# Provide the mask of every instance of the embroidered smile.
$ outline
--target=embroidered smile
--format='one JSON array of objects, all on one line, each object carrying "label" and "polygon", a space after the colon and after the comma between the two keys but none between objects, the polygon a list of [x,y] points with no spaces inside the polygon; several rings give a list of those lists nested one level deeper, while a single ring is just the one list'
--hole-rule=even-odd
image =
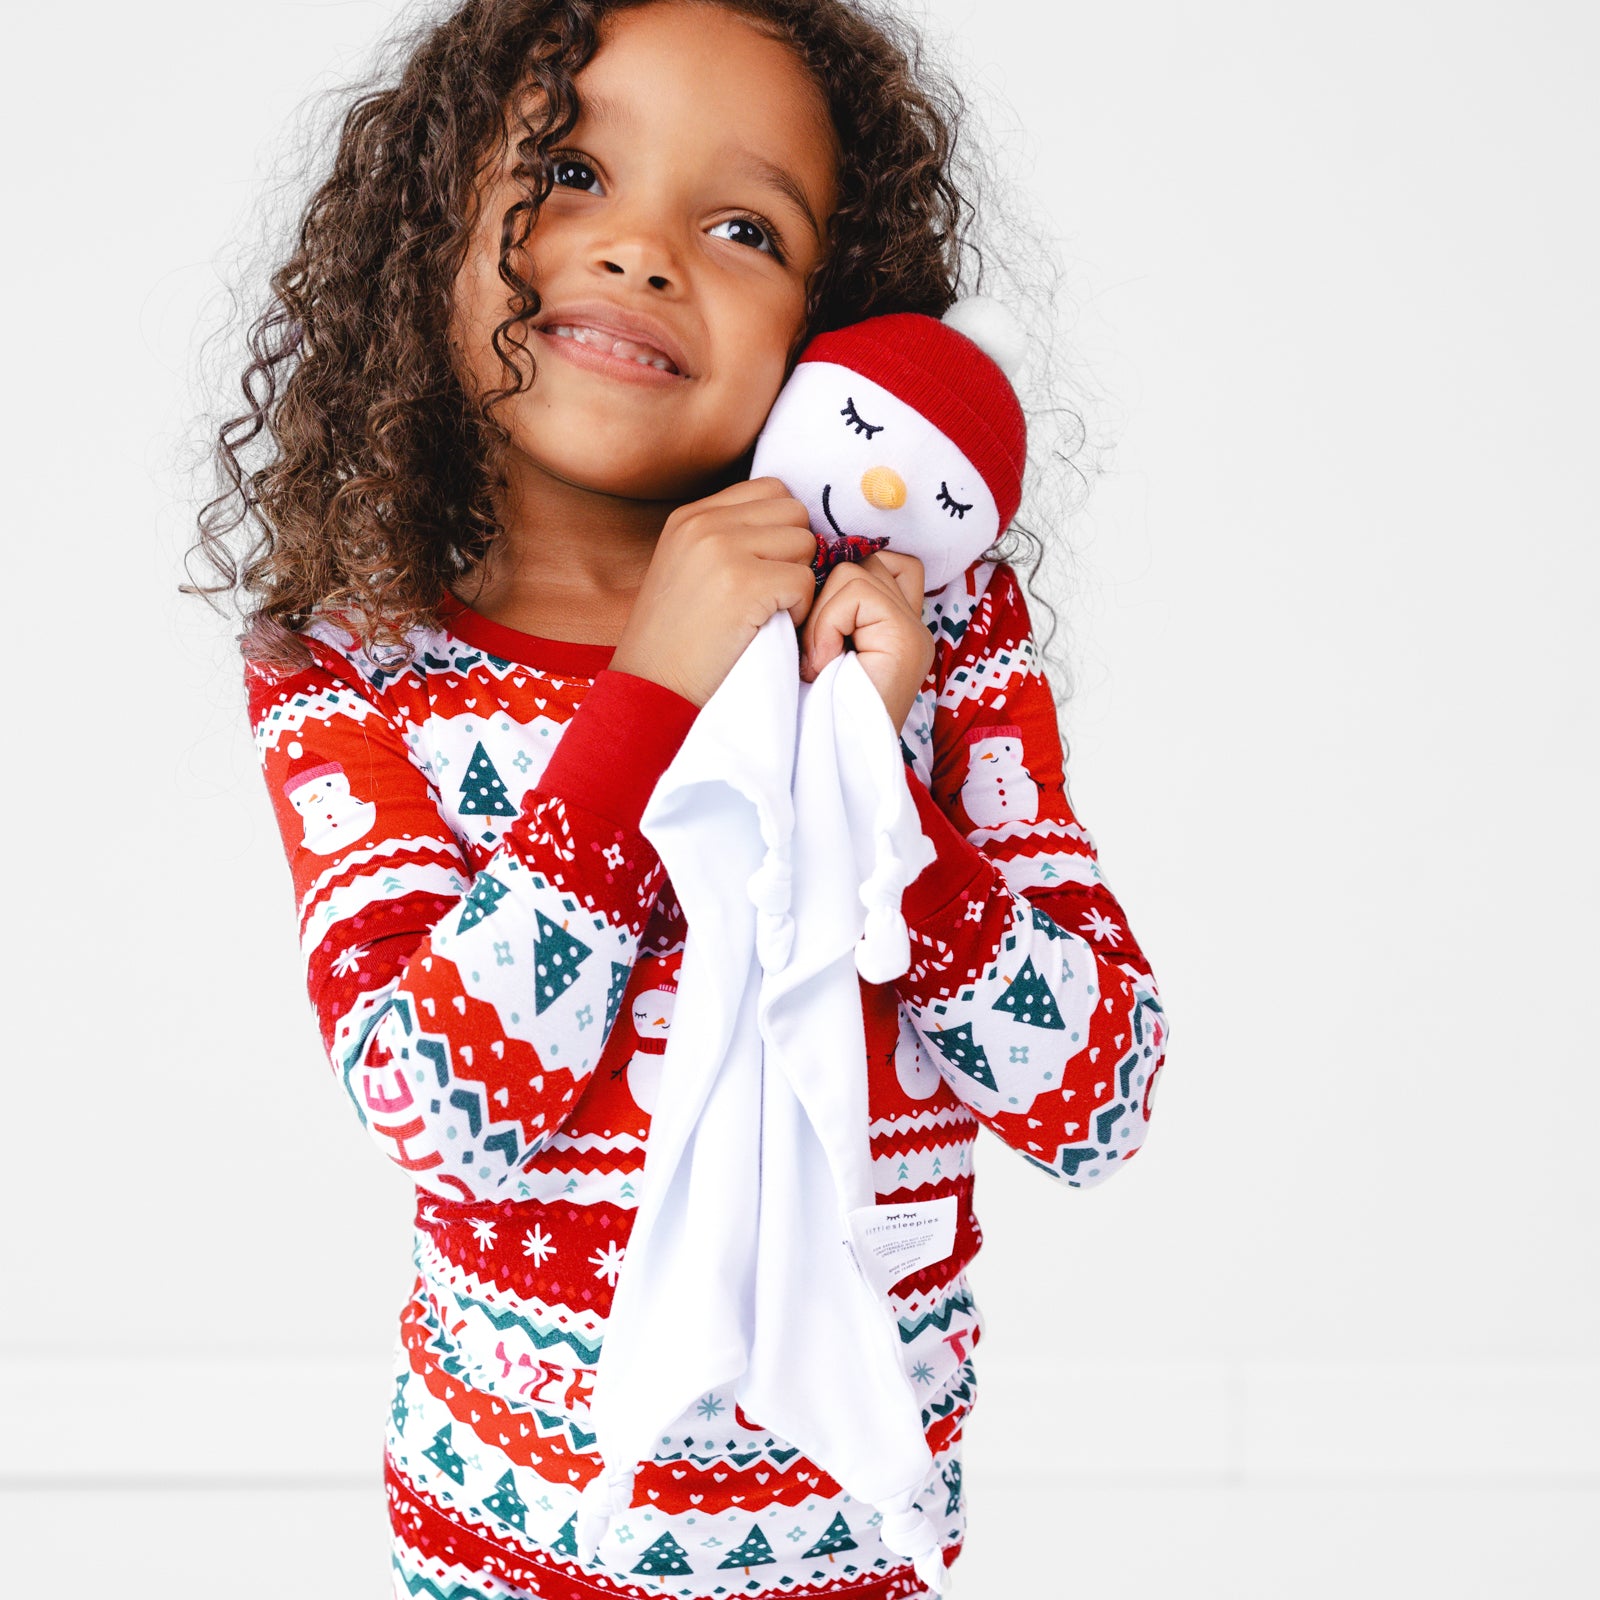
[{"label": "embroidered smile", "polygon": [[846,537],[845,531],[840,526],[832,515],[829,503],[831,484],[824,486],[822,493],[822,508],[825,516],[830,524],[841,537]]}]

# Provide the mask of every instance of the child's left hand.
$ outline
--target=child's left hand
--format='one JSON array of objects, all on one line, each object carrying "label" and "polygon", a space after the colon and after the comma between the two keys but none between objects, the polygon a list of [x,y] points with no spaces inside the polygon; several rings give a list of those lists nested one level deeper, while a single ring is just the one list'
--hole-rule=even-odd
[{"label": "child's left hand", "polygon": [[909,554],[883,548],[859,562],[843,562],[830,569],[800,629],[800,677],[812,682],[832,658],[842,652],[849,636],[863,668],[881,696],[898,734],[934,661],[935,641],[922,619],[924,564]]}]

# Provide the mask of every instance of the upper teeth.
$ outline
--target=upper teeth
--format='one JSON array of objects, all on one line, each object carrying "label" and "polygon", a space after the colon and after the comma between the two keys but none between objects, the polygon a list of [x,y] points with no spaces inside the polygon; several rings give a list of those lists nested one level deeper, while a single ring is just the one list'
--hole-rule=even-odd
[{"label": "upper teeth", "polygon": [[585,325],[561,325],[549,326],[546,331],[556,336],[568,338],[608,352],[613,355],[652,366],[664,371],[674,373],[679,371],[667,356],[649,346],[638,342],[620,338]]}]

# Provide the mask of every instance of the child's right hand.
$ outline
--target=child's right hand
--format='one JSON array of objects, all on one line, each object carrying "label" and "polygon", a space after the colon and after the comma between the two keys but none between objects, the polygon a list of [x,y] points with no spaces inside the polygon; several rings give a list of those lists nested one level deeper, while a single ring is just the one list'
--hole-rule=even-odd
[{"label": "child's right hand", "polygon": [[676,508],[667,518],[629,618],[609,664],[612,669],[652,680],[703,706],[766,621],[779,610],[788,610],[798,630],[811,606],[816,588],[812,565],[817,547],[806,509],[775,476],[741,482]]}]

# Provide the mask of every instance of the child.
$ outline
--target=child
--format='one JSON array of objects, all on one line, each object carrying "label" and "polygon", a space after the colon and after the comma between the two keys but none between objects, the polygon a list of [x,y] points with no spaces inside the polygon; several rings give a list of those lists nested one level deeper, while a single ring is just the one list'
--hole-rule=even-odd
[{"label": "child", "polygon": [[754,437],[807,337],[888,309],[942,312],[955,297],[947,129],[889,34],[844,0],[471,1],[419,41],[399,85],[357,105],[255,343],[249,438],[271,417],[277,457],[247,477],[223,434],[239,495],[269,530],[230,578],[255,598],[245,645],[250,719],[293,876],[309,993],[332,1065],[370,1137],[416,1182],[415,1285],[401,1318],[385,1457],[397,1597],[845,1594],[891,1600],[923,1591],[855,1501],[724,1392],[707,1393],[639,1469],[634,1499],[587,1568],[574,1558],[574,1507],[595,1466],[586,1404],[634,1214],[686,930],[681,910],[638,820],[695,716],[761,625],[780,608],[795,619],[807,677],[852,646],[901,732],[907,782],[938,857],[905,892],[914,961],[893,984],[862,986],[879,1197],[958,1199],[954,1252],[900,1280],[891,1292],[936,1469],[920,1499],[953,1563],[967,1524],[960,1451],[982,1325],[965,1272],[982,1239],[972,1208],[972,1148],[980,1123],[1067,1187],[1098,1184],[1141,1148],[1167,1034],[1155,983],[1066,796],[1054,700],[1035,662],[1029,610],[1010,564],[983,559],[930,595],[917,560],[886,550],[813,581],[807,512],[775,478],[746,478]]}]

